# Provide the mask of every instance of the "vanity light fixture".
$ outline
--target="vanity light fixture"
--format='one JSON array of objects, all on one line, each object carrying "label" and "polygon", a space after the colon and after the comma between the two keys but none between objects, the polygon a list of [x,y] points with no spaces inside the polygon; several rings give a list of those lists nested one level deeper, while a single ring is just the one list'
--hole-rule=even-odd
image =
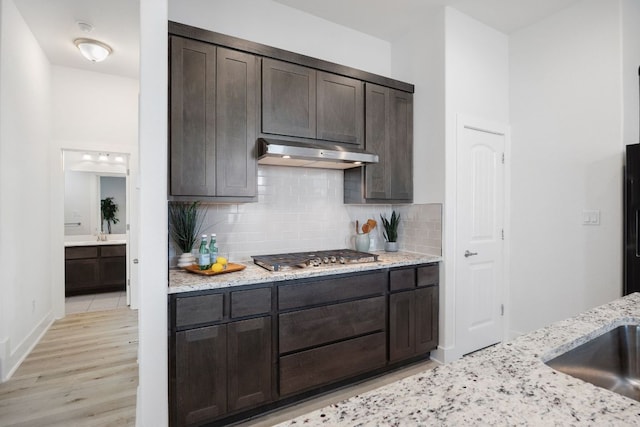
[{"label": "vanity light fixture", "polygon": [[85,153],[84,155],[83,153],[82,159],[85,160],[92,160],[92,156],[89,154]]},{"label": "vanity light fixture", "polygon": [[83,56],[88,60],[94,62],[100,62],[107,58],[112,52],[111,47],[101,42],[91,39],[84,38],[81,38],[74,40],[74,43],[80,51]]},{"label": "vanity light fixture", "polygon": [[121,156],[116,156],[114,159],[115,162],[124,162],[124,158]]},{"label": "vanity light fixture", "polygon": [[108,161],[108,156],[110,155],[106,154],[100,153],[98,159],[98,160],[103,161]]}]

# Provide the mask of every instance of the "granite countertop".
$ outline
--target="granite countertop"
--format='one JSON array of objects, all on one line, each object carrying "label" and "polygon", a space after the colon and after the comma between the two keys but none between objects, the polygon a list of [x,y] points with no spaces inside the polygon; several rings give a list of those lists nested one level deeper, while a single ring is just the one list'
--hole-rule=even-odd
[{"label": "granite countertop", "polygon": [[117,239],[102,241],[97,240],[94,236],[93,240],[65,241],[64,246],[66,247],[89,246],[94,246],[115,245],[126,244],[126,239]]},{"label": "granite countertop", "polygon": [[485,425],[512,426],[516,425],[541,426],[595,425],[600,426],[640,425],[640,402],[631,399],[553,370],[543,362],[620,325],[640,323],[640,293],[635,293],[568,319],[478,352],[463,358],[315,411],[278,425],[281,426],[330,426],[410,426],[419,425],[456,426]]},{"label": "granite countertop", "polygon": [[387,252],[372,252],[379,255],[377,262],[354,264],[335,264],[330,266],[302,268],[297,270],[278,272],[272,272],[256,265],[251,261],[240,262],[230,261],[239,264],[246,265],[245,270],[211,276],[203,276],[180,269],[169,269],[169,294],[176,293],[211,289],[215,289],[280,281],[362,271],[370,271],[392,267],[414,265],[441,261],[442,257],[438,256],[404,252],[391,253]]}]

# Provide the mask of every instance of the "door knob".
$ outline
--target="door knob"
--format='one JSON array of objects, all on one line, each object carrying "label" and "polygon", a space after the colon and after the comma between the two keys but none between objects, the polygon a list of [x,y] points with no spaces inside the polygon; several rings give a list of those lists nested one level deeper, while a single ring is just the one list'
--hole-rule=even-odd
[{"label": "door knob", "polygon": [[466,250],[464,254],[465,258],[469,258],[467,257],[478,255],[478,253],[476,252],[471,252],[468,250]]}]

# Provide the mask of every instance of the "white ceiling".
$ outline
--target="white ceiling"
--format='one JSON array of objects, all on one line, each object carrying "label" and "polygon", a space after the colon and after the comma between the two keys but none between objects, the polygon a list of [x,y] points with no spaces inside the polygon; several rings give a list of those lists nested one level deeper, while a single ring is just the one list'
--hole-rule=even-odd
[{"label": "white ceiling", "polygon": [[[139,50],[139,0],[13,0],[43,50],[52,64],[129,77],[138,78]],[[107,44],[113,49],[113,53],[103,62],[93,63],[82,57],[73,42],[77,38],[92,38]],[[93,25],[94,29],[89,34],[81,31],[76,21],[84,21]]]},{"label": "white ceiling", "polygon": [[[15,0],[16,5],[52,64],[136,78],[138,74],[139,54],[139,0]],[[280,3],[388,41],[403,33],[409,23],[413,24],[444,6],[450,6],[498,30],[507,34],[532,24],[580,0],[273,0]],[[94,38],[113,47],[113,54],[106,60],[100,63],[92,63],[84,59],[73,44],[73,40],[80,37]],[[91,33],[83,33],[77,25],[77,20],[91,23],[95,27]]]},{"label": "white ceiling", "polygon": [[280,3],[385,40],[391,41],[404,32],[407,24],[419,22],[421,18],[430,14],[444,6],[450,6],[475,19],[506,34],[508,34],[530,25],[563,9],[581,0],[385,0],[273,0]]}]

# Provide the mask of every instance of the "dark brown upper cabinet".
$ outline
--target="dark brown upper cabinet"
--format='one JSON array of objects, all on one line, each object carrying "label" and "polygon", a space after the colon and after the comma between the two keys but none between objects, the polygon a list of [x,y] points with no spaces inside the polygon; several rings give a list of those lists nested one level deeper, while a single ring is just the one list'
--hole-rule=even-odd
[{"label": "dark brown upper cabinet", "polygon": [[173,200],[196,199],[230,201],[249,201],[256,196],[257,161],[254,151],[257,129],[258,60],[254,55],[235,51],[205,43],[171,35],[170,74],[170,163],[169,194]]},{"label": "dark brown upper cabinet", "polygon": [[263,70],[262,93],[262,132],[265,133],[308,138],[315,138],[316,134],[316,70],[297,65],[265,58],[262,65]]},{"label": "dark brown upper cabinet", "polygon": [[362,145],[364,130],[364,85],[362,81],[285,62],[265,58],[263,62],[262,101],[262,133]]},{"label": "dark brown upper cabinet", "polygon": [[324,72],[317,72],[317,138],[337,142],[362,145],[364,130],[364,83],[360,81],[346,77]]},{"label": "dark brown upper cabinet", "polygon": [[345,203],[377,203],[381,202],[408,203],[413,202],[413,103],[412,94],[398,90],[373,84],[365,83],[365,149],[379,155],[379,163],[367,165],[363,167],[345,170],[345,186],[344,199]]}]

